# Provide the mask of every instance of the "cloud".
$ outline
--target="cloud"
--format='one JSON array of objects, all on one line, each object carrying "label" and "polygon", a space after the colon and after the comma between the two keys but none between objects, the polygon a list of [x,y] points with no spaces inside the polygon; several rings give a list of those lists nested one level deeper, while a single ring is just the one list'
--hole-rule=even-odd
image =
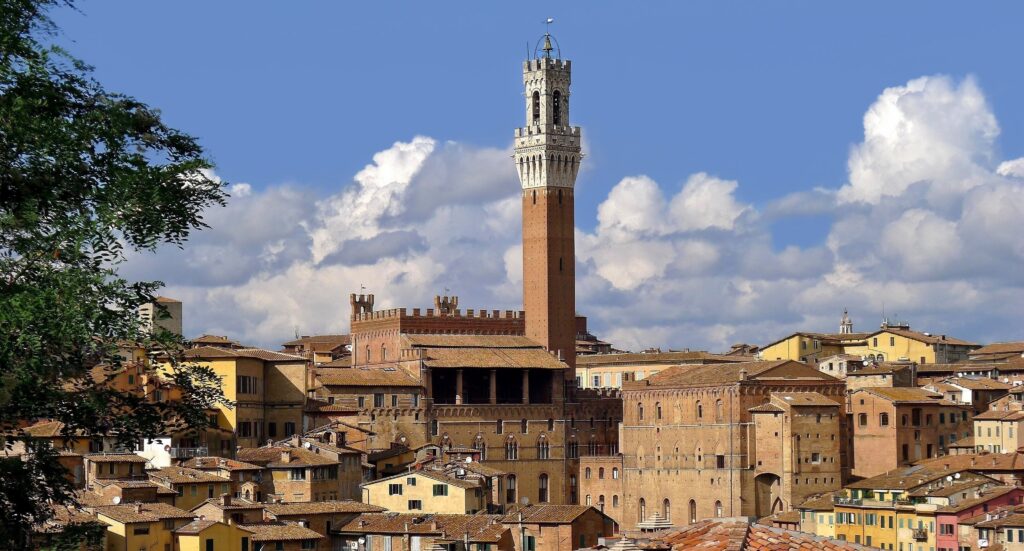
[{"label": "cloud", "polygon": [[[1019,228],[1024,215],[1024,159],[1001,159],[997,148],[999,125],[977,81],[941,76],[926,76],[884,90],[864,114],[864,139],[850,149],[847,181],[786,195],[757,206],[738,200],[739,181],[703,172],[678,176],[680,184],[660,183],[642,174],[621,176],[594,213],[577,212],[578,220],[597,215],[594,230],[577,230],[577,309],[589,317],[593,331],[620,347],[638,350],[650,346],[721,350],[738,341],[764,343],[797,329],[823,331],[836,328],[843,307],[849,307],[859,329],[870,329],[884,309],[926,330],[982,340],[1019,338],[1017,318],[1024,307],[1024,245]],[[197,233],[184,249],[131,257],[124,270],[132,277],[166,280],[168,294],[185,300],[187,334],[212,332],[271,348],[299,333],[348,331],[348,294],[364,287],[376,294],[379,307],[428,306],[432,295],[450,289],[466,308],[513,309],[521,308],[522,262],[519,185],[507,149],[481,147],[417,136],[380,151],[352,178],[340,178],[337,192],[322,196],[297,183],[256,186],[234,183],[228,207],[207,212],[210,229]],[[823,245],[805,246],[776,241],[770,229],[775,221],[804,216],[827,216],[831,223]]]}]

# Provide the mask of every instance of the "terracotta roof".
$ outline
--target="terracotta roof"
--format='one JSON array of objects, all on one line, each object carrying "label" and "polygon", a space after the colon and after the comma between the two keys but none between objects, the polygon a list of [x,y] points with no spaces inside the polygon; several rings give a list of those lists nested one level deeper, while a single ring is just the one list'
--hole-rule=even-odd
[{"label": "terracotta roof", "polygon": [[978,496],[970,499],[962,500],[953,505],[939,507],[937,511],[943,513],[957,513],[988,502],[992,500],[1005,495],[1018,489],[1016,486],[997,486],[982,491]]},{"label": "terracotta roof", "polygon": [[316,379],[324,386],[362,386],[385,387],[417,387],[421,386],[419,381],[413,378],[404,371],[396,368],[374,368],[354,367],[352,368],[332,370],[327,374],[319,374]]},{"label": "terracotta roof", "polygon": [[801,336],[814,339],[818,339],[824,343],[840,343],[854,341],[861,341],[866,339],[870,335],[867,333],[825,333],[803,332],[796,332],[760,347],[760,350],[764,350],[769,347],[797,336]]},{"label": "terracotta roof", "polygon": [[[748,380],[764,378],[806,379],[828,381],[838,381],[838,379],[822,373],[810,365],[790,360],[777,360],[719,364],[685,365],[671,367],[643,380],[623,384],[625,389],[640,388],[647,386],[684,386],[726,384],[738,383],[744,370]],[[771,373],[777,369],[778,373]]]},{"label": "terracotta roof", "polygon": [[56,533],[64,531],[69,526],[96,523],[97,520],[95,516],[83,510],[62,505],[50,505],[54,514],[41,525],[36,525],[33,529],[34,532],[41,533]]},{"label": "terracotta roof", "polygon": [[776,405],[769,403],[765,403],[748,409],[753,413],[782,413],[786,411],[784,409]]},{"label": "terracotta roof", "polygon": [[1013,411],[993,410],[986,410],[986,411],[978,414],[973,417],[974,420],[1004,420],[1009,421],[1024,419],[1024,412],[1017,410]]},{"label": "terracotta roof", "polygon": [[61,436],[65,426],[64,422],[56,421],[39,421],[39,422],[21,429],[27,435],[39,438],[45,438]]},{"label": "terracotta roof", "polygon": [[197,519],[173,531],[175,534],[192,535],[198,534],[210,527],[220,523],[216,521],[207,519]]},{"label": "terracotta roof", "polygon": [[166,519],[184,519],[196,517],[192,513],[164,503],[137,503],[97,507],[95,511],[97,515],[102,515],[122,523],[156,522]]},{"label": "terracotta roof", "polygon": [[[241,448],[236,451],[236,457],[242,461],[264,465],[271,468],[291,468],[296,467],[338,464],[338,461],[328,458],[305,449],[283,446],[266,446],[257,448]],[[288,452],[291,459],[287,464],[281,461],[283,452]]]},{"label": "terracotta roof", "polygon": [[211,505],[218,509],[225,510],[255,510],[264,508],[267,504],[246,501],[242,499],[232,498],[229,504],[224,504],[220,497],[206,499],[192,508],[191,510],[194,511],[198,508],[207,505]]},{"label": "terracotta roof", "polygon": [[1012,385],[988,378],[970,377],[956,377],[944,381],[944,382],[962,387],[971,390],[1009,390]]},{"label": "terracotta roof", "polygon": [[493,369],[518,368],[567,369],[567,365],[539,346],[535,348],[471,347],[459,347],[427,348],[423,358],[423,364],[430,368],[489,368]]},{"label": "terracotta roof", "polygon": [[992,528],[1015,527],[1024,527],[1024,513],[1017,512],[989,520],[982,521],[975,524],[975,528]]},{"label": "terracotta roof", "polygon": [[884,333],[889,333],[928,344],[941,344],[971,346],[979,346],[971,342],[942,335],[928,334],[913,330],[889,327],[881,329],[867,336],[870,337]]},{"label": "terracotta roof", "polygon": [[267,522],[255,524],[238,524],[240,528],[253,532],[252,541],[256,542],[277,541],[314,540],[322,539],[324,536],[310,529],[291,522]]},{"label": "terracotta roof", "polygon": [[363,483],[363,487],[382,483],[386,483],[396,479],[418,476],[422,476],[433,480],[439,482],[465,489],[476,488],[481,487],[482,483],[479,479],[457,478],[436,470],[430,469],[425,469],[408,472],[405,472]]},{"label": "terracotta roof", "polygon": [[225,336],[221,336],[205,334],[191,340],[192,343],[205,344],[237,344],[237,342],[232,340]]},{"label": "terracotta roof", "polygon": [[777,513],[773,515],[759,519],[758,522],[762,524],[769,524],[773,522],[792,524],[800,522],[800,511],[792,510]]},{"label": "terracotta roof", "polygon": [[286,342],[281,346],[298,346],[303,345],[307,346],[325,344],[336,346],[350,344],[351,340],[349,334],[328,334],[322,335],[303,336],[297,339]]},{"label": "terracotta roof", "polygon": [[356,501],[348,500],[337,500],[333,501],[264,504],[263,508],[270,514],[276,516],[307,515],[314,514],[359,513],[381,512],[386,510],[385,508]]},{"label": "terracotta roof", "polygon": [[990,453],[978,454],[953,455],[923,460],[916,463],[916,465],[932,468],[948,464],[951,470],[970,470],[980,472],[1003,472],[1019,470],[1024,470],[1024,454],[1018,451],[999,454]]},{"label": "terracotta roof", "polygon": [[828,493],[818,494],[809,497],[803,502],[795,507],[799,510],[830,511],[834,510],[834,501],[833,499],[837,492],[826,492]]},{"label": "terracotta roof", "polygon": [[180,300],[164,296],[158,296],[154,298],[154,302],[163,303],[181,303]]},{"label": "terracotta roof", "polygon": [[837,540],[829,539],[802,532],[750,523],[749,519],[742,517],[704,520],[658,537],[657,540],[669,545],[674,551],[696,550],[701,551],[718,551],[735,550],[756,551],[798,551],[811,550],[832,551],[877,549]]},{"label": "terracotta roof", "polygon": [[407,345],[413,347],[442,348],[446,347],[465,348],[475,347],[482,348],[540,348],[542,344],[520,335],[471,335],[427,334],[406,334],[402,336]]},{"label": "terracotta roof", "polygon": [[297,356],[255,348],[234,348],[232,349],[209,346],[202,346],[186,350],[184,353],[185,358],[200,359],[227,358],[254,358],[274,362],[280,361],[297,362],[306,362],[305,358]]},{"label": "terracotta roof", "polygon": [[319,368],[348,368],[352,366],[352,356],[345,356],[328,362],[322,363],[317,366]]},{"label": "terracotta roof", "polygon": [[509,513],[503,517],[502,521],[508,523],[518,523],[520,513],[522,513],[523,522],[527,523],[548,524],[559,524],[570,523],[587,511],[592,509],[602,515],[605,515],[592,506],[578,505],[532,504]]},{"label": "terracotta roof", "polygon": [[817,392],[772,392],[771,396],[793,407],[838,407],[840,403],[835,400],[829,398]]},{"label": "terracotta roof", "polygon": [[1024,353],[1024,341],[1018,341],[1014,342],[1009,342],[993,343],[983,346],[968,353],[971,357],[984,355],[999,354],[1015,353],[1019,354]]},{"label": "terracotta roof", "polygon": [[151,478],[171,483],[180,484],[203,483],[219,483],[230,482],[229,478],[223,477],[201,470],[183,467],[166,467],[160,469],[149,471],[148,474]]},{"label": "terracotta roof", "polygon": [[203,457],[195,457],[190,459],[183,463],[184,467],[199,469],[220,469],[232,471],[257,470],[262,470],[263,467],[257,465],[236,460],[213,456],[207,456]]},{"label": "terracotta roof", "polygon": [[609,354],[597,354],[584,356],[577,358],[577,367],[583,367],[613,365],[619,364],[624,365],[647,364],[683,363],[704,360],[709,360],[725,362],[745,362],[749,358],[716,354],[704,351],[677,351],[675,352],[629,353]]},{"label": "terracotta roof", "polygon": [[497,543],[508,528],[500,523],[501,516],[481,514],[471,515],[437,514],[364,513],[336,529],[340,532],[354,534],[398,534],[431,535],[451,538],[451,541],[460,540],[468,533],[470,542]]},{"label": "terracotta roof", "polygon": [[944,400],[942,394],[915,387],[897,387],[893,388],[883,387],[859,389],[855,392],[867,392],[896,403],[940,403],[946,405],[956,405],[954,403]]},{"label": "terracotta roof", "polygon": [[147,463],[147,459],[134,453],[93,453],[84,455],[85,458],[94,463]]}]

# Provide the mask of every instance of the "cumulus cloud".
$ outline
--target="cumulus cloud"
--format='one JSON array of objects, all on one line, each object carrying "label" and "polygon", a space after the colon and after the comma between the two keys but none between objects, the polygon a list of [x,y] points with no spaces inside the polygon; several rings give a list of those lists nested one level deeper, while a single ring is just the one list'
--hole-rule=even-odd
[{"label": "cumulus cloud", "polygon": [[[844,306],[851,310],[860,329],[870,329],[882,311],[900,315],[922,329],[982,340],[1021,337],[1012,333],[1024,303],[1024,245],[1019,228],[1024,215],[1024,159],[1001,159],[997,147],[999,125],[977,81],[929,75],[883,91],[864,114],[864,139],[850,149],[847,181],[793,193],[756,207],[736,198],[740,183],[723,174],[680,174],[678,184],[657,182],[645,175],[622,175],[594,213],[577,212],[578,219],[597,217],[593,231],[577,230],[577,309],[590,317],[592,329],[621,348],[682,347],[724,350],[733,342],[763,343],[794,330],[833,330]],[[507,149],[479,147],[418,136],[380,151],[350,179],[340,177],[338,191],[323,197],[295,182],[260,187],[234,183],[228,207],[207,213],[211,229],[198,233],[185,248],[131,258],[126,267],[130,276],[166,280],[168,294],[186,301],[186,332],[225,334],[255,344],[273,347],[299,333],[348,331],[348,294],[364,287],[377,295],[379,307],[428,306],[432,295],[451,288],[466,308],[513,309],[521,306],[522,262],[519,185]],[[775,242],[770,225],[780,219],[826,215],[832,222],[820,246]]]}]

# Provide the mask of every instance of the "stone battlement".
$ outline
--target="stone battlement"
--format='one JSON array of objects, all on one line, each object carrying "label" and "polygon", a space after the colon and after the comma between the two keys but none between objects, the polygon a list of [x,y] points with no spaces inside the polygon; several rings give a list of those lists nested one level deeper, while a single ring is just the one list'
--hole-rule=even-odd
[{"label": "stone battlement", "polygon": [[421,318],[485,319],[497,319],[512,320],[525,319],[525,311],[501,310],[480,310],[468,309],[464,313],[458,309],[448,312],[432,308],[428,308],[424,311],[419,308],[412,308],[411,313],[405,308],[394,308],[390,309],[359,313],[353,312],[352,321],[364,321],[394,319],[407,320]]},{"label": "stone battlement", "polygon": [[529,59],[523,62],[523,72],[529,72],[543,70],[552,70],[571,71],[571,61],[554,58],[542,58]]},{"label": "stone battlement", "polygon": [[[547,134],[548,125],[542,125],[538,124],[524,127],[515,128],[515,137],[519,138],[537,135]],[[581,133],[581,128],[572,126],[551,126],[552,131],[551,134],[555,134],[559,136],[574,136],[579,137]]]}]

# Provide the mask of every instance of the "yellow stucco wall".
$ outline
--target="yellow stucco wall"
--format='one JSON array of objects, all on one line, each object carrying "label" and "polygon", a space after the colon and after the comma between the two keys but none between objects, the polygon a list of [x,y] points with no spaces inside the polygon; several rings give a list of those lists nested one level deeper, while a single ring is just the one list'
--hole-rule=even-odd
[{"label": "yellow stucco wall", "polygon": [[234,525],[230,525],[218,523],[203,529],[199,534],[191,535],[177,535],[178,544],[177,551],[205,551],[205,540],[214,539],[214,548],[218,551],[242,551],[242,539],[249,539],[248,549],[252,551],[254,547],[251,541],[252,533],[241,529]]},{"label": "yellow stucco wall", "polygon": [[[417,473],[377,481],[363,485],[363,502],[383,507],[390,511],[399,512],[458,514],[472,513],[485,508],[483,497],[476,497],[475,489],[466,489],[441,482]],[[448,496],[434,496],[433,491],[434,484],[445,484],[448,492]],[[392,484],[402,485],[402,495],[389,495],[389,487]],[[409,510],[409,500],[420,500],[423,509]],[[415,485],[409,485],[409,479],[415,479]]]}]

